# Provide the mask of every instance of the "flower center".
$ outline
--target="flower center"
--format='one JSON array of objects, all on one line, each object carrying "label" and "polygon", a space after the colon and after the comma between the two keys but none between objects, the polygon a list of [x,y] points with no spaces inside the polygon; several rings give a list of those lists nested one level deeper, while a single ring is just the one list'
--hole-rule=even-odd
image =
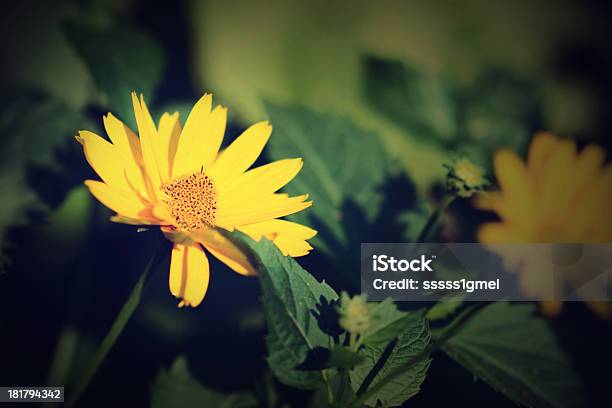
[{"label": "flower center", "polygon": [[162,186],[162,191],[168,196],[163,200],[168,206],[171,214],[175,220],[178,227],[190,231],[200,230],[205,228],[214,226],[217,201],[216,203],[217,192],[211,179],[202,171],[178,177],[171,182]]}]

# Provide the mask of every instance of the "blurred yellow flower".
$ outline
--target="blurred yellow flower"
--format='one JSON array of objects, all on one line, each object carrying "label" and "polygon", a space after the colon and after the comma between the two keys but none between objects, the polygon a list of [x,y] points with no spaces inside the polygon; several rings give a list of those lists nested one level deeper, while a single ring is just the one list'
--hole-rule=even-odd
[{"label": "blurred yellow flower", "polygon": [[[480,194],[475,201],[478,207],[496,212],[501,220],[482,225],[478,232],[478,240],[484,243],[612,243],[612,164],[605,164],[605,152],[600,146],[588,145],[579,152],[573,141],[559,138],[549,133],[540,133],[535,136],[530,146],[526,164],[510,150],[501,150],[494,156],[494,168],[500,191]],[[589,306],[599,315],[610,316],[612,309],[608,302],[590,302]],[[542,309],[552,315],[558,312],[561,306],[561,302],[545,302]]]},{"label": "blurred yellow flower", "polygon": [[284,255],[296,257],[307,254],[312,248],[306,241],[317,233],[314,229],[278,218],[304,210],[312,204],[307,195],[292,197],[276,192],[297,175],[304,162],[299,158],[281,160],[248,170],[261,153],[271,134],[272,128],[268,122],[259,122],[248,128],[226,150],[220,151],[226,125],[227,108],[219,106],[212,109],[212,95],[206,94],[196,103],[182,128],[178,113],[164,113],[156,127],[142,96],[131,93],[138,131],[138,136],[111,113],[104,117],[104,126],[111,142],[89,131],[80,131],[77,139],[83,146],[86,159],[103,181],[86,180],[85,184],[98,201],[117,213],[113,221],[136,225],[157,225],[173,243],[169,282],[171,293],[181,300],[179,306],[198,306],[204,298],[209,282],[208,252],[238,273],[246,276],[256,274],[245,254],[219,231],[239,230],[258,241],[262,236],[272,240]]},{"label": "blurred yellow flower", "polygon": [[368,306],[365,295],[357,295],[351,298],[345,291],[341,295],[340,304],[338,309],[340,326],[348,332],[352,334],[363,334],[371,327],[370,310]]}]

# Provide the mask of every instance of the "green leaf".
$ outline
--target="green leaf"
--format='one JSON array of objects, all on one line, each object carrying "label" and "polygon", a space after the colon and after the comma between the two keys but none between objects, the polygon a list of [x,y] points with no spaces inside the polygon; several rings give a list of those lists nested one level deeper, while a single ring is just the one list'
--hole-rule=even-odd
[{"label": "green leaf", "polygon": [[364,345],[381,346],[386,345],[404,331],[406,326],[412,324],[413,317],[410,313],[400,312],[390,297],[381,302],[371,302],[367,304],[370,306],[371,326],[362,336],[362,341]]},{"label": "green leaf", "polygon": [[[304,167],[295,179],[287,186],[286,191],[291,194],[308,194],[315,204],[312,208],[293,217],[294,219],[315,227],[320,232],[313,241],[317,247],[331,252],[339,246],[346,248],[350,238],[346,228],[346,204],[350,202],[358,207],[361,219],[356,222],[372,221],[378,213],[382,200],[380,189],[389,167],[381,142],[377,134],[360,129],[349,119],[314,112],[305,108],[267,103],[266,107],[274,127],[274,133],[269,143],[268,152],[273,160],[297,156],[304,158]],[[316,222],[308,222],[314,217]]]},{"label": "green leaf", "polygon": [[[335,318],[333,303],[339,298],[336,292],[324,282],[319,282],[299,265],[293,258],[283,256],[274,244],[263,238],[257,243],[244,235],[236,235],[254,252],[256,266],[259,273],[263,296],[262,297],[269,333],[266,338],[268,353],[268,364],[280,381],[291,386],[304,389],[315,389],[327,384],[331,370],[308,369],[301,367],[308,358],[317,358],[317,353],[320,348],[331,350],[334,345],[334,336],[338,337],[340,332],[331,332],[327,327],[335,322],[326,322],[326,317]],[[319,367],[323,366],[325,362],[320,361]]]},{"label": "green leaf", "polygon": [[379,390],[368,398],[365,403],[370,406],[397,406],[416,394],[420,390],[420,386],[424,380],[431,361],[427,356],[420,359],[404,371],[398,376],[387,382],[386,377],[406,363],[423,353],[430,341],[430,334],[427,322],[420,313],[410,313],[403,321],[403,330],[395,340],[386,345],[366,345],[360,349],[360,353],[365,357],[365,361],[349,372],[352,388],[360,395],[371,386],[381,383],[385,383]]},{"label": "green leaf", "polygon": [[456,102],[449,84],[440,78],[420,71],[413,67],[403,65],[401,62],[370,57],[365,60],[365,83],[366,95],[374,106],[384,115],[406,129],[412,135],[420,140],[437,143],[446,146],[456,138],[458,133],[458,115],[456,111]]},{"label": "green leaf", "polygon": [[457,330],[458,331],[441,346],[443,350],[475,375],[512,400],[525,406],[542,407],[571,407],[586,406],[580,382],[548,323],[535,314],[535,304],[499,302],[488,306],[480,311]]},{"label": "green leaf", "polygon": [[170,370],[161,369],[158,374],[151,390],[151,408],[182,408],[205,407],[216,407],[239,408],[254,407],[258,406],[257,402],[251,394],[244,392],[229,394],[224,394],[205,387],[193,377],[189,370],[187,362],[184,357],[180,356],[174,362]]},{"label": "green leaf", "polygon": [[164,66],[164,55],[162,49],[156,41],[144,33],[127,27],[92,28],[91,25],[68,23],[63,27],[69,40],[88,67],[99,90],[105,94],[108,100],[109,108],[117,116],[134,128],[133,110],[130,94],[133,90],[144,95],[150,101],[160,80]]},{"label": "green leaf", "polygon": [[330,367],[334,367],[348,369],[352,368],[356,365],[360,363],[364,360],[363,356],[353,351],[346,347],[336,345],[332,350],[330,355],[329,364]]},{"label": "green leaf", "polygon": [[[0,203],[0,248],[2,255],[9,244],[4,235],[9,228],[26,224],[29,220],[28,213],[35,211],[45,211],[49,208],[33,190],[28,178],[28,170],[33,167],[57,170],[61,169],[61,163],[57,163],[55,154],[59,148],[71,142],[77,129],[90,125],[84,116],[70,108],[65,104],[48,95],[35,90],[18,88],[4,93],[0,101],[0,188],[3,193],[3,198]],[[0,269],[7,259],[0,255]]]}]

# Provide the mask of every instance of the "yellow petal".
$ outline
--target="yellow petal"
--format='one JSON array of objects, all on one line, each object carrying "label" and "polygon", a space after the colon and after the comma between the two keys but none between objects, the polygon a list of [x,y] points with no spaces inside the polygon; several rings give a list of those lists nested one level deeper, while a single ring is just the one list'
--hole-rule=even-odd
[{"label": "yellow petal", "polygon": [[132,187],[140,191],[148,191],[146,185],[146,174],[144,167],[140,145],[140,141],[130,128],[110,113],[103,118],[105,128],[117,152],[121,156],[127,178]]},{"label": "yellow petal", "polygon": [[315,236],[318,231],[300,224],[284,220],[275,219],[254,224],[238,226],[237,229],[243,232],[258,241],[263,236],[273,241],[284,255],[288,255],[294,257],[306,255],[312,248],[306,240]]},{"label": "yellow petal", "polygon": [[477,236],[479,242],[490,244],[505,243],[535,242],[530,239],[531,238],[526,236],[524,232],[520,230],[515,226],[511,226],[505,223],[485,223],[478,229]]},{"label": "yellow petal", "polygon": [[161,169],[163,177],[167,179],[171,177],[172,164],[173,162],[182,128],[179,119],[178,111],[173,114],[165,113],[161,116],[158,127],[158,136],[159,140],[158,144],[159,148],[159,154],[158,163],[161,163]]},{"label": "yellow petal", "polygon": [[575,164],[570,175],[570,180],[567,181],[572,184],[572,187],[577,188],[591,183],[596,176],[602,171],[605,159],[605,152],[601,147],[594,145],[588,145],[582,150],[578,156]]},{"label": "yellow petal", "polygon": [[85,183],[94,197],[107,207],[122,216],[134,219],[152,219],[151,215],[142,201],[135,195],[120,189],[98,181],[90,180],[86,180]]},{"label": "yellow petal", "polygon": [[536,134],[531,143],[528,154],[528,166],[530,171],[537,176],[541,176],[542,170],[546,165],[546,163],[551,153],[554,149],[559,140],[555,135],[547,132],[543,132]]},{"label": "yellow petal", "polygon": [[[199,160],[199,164],[206,169],[211,168],[216,158],[222,143],[226,127],[227,119],[227,108],[218,105],[211,113],[207,126],[200,140],[200,147],[198,148]],[[200,168],[201,167],[197,167],[196,170]]]},{"label": "yellow petal", "polygon": [[130,191],[131,188],[126,178],[125,172],[121,162],[122,158],[113,145],[94,133],[87,131],[80,131],[78,139],[82,144],[87,161],[93,169],[100,177],[104,182],[112,186],[125,190]]},{"label": "yellow petal", "polygon": [[211,168],[210,176],[219,183],[229,183],[233,178],[238,176],[250,167],[260,155],[270,136],[272,131],[271,125],[266,121],[254,124],[246,130],[224,151],[219,156]]},{"label": "yellow petal", "polygon": [[524,164],[518,156],[509,150],[503,149],[494,154],[494,166],[497,179],[501,189],[503,200],[512,204],[504,207],[504,212],[501,216],[520,223],[530,219],[534,210],[534,196],[532,180]]},{"label": "yellow petal", "polygon": [[253,224],[243,225],[239,226],[237,229],[252,237],[253,239],[258,240],[263,235],[269,236],[270,235],[276,235],[281,234],[300,238],[304,240],[314,237],[317,233],[317,231],[301,224],[285,220],[275,219]]},{"label": "yellow petal", "polygon": [[208,288],[210,272],[208,260],[203,250],[199,244],[189,245],[174,244],[172,251],[170,270],[169,283],[170,290],[173,295],[181,300],[178,307],[187,306],[195,307],[200,304],[204,297]]},{"label": "yellow petal", "polygon": [[529,194],[528,182],[529,178],[524,164],[518,156],[510,150],[502,149],[495,154],[494,159],[494,163],[495,173],[499,184],[505,195],[506,194],[512,195],[519,194]]},{"label": "yellow petal", "polygon": [[191,233],[192,238],[202,244],[214,256],[233,270],[238,273],[245,276],[253,276],[257,274],[255,269],[249,261],[247,256],[230,240],[214,229],[205,230]]},{"label": "yellow petal", "polygon": [[497,211],[501,203],[502,197],[501,193],[495,192],[485,191],[475,196],[473,200],[474,207],[484,210],[493,211]]},{"label": "yellow petal", "polygon": [[171,214],[167,204],[162,201],[157,201],[152,208],[152,214],[158,219],[159,219],[161,224],[168,225],[172,225],[175,221]]},{"label": "yellow petal", "polygon": [[118,149],[119,152],[126,161],[132,160],[138,165],[142,165],[142,155],[138,138],[130,128],[109,112],[103,119],[105,129],[114,146]]},{"label": "yellow petal", "polygon": [[312,205],[312,202],[305,202],[309,195],[292,197],[288,197],[284,194],[275,194],[268,197],[255,201],[245,202],[243,207],[238,206],[230,209],[219,208],[215,222],[218,225],[230,230],[239,225],[250,224],[264,221],[289,215],[303,210]]},{"label": "yellow petal", "polygon": [[173,163],[172,172],[172,176],[175,177],[191,173],[198,170],[203,166],[201,152],[199,149],[203,148],[207,142],[205,137],[211,114],[212,102],[212,95],[208,94],[204,94],[192,109],[186,121],[179,140]]},{"label": "yellow petal", "polygon": [[274,238],[273,242],[285,256],[298,257],[306,255],[313,249],[311,245],[307,242],[303,240],[293,237],[286,235],[281,234]]},{"label": "yellow petal", "polygon": [[559,217],[567,217],[572,203],[571,197],[575,190],[568,187],[567,183],[571,178],[575,170],[576,158],[576,147],[573,141],[567,140],[561,140],[556,144],[555,148],[548,159],[545,167],[542,171],[542,175],[540,189],[540,196],[538,201],[540,213],[551,219]]},{"label": "yellow petal", "polygon": [[268,195],[275,192],[281,188],[294,178],[303,166],[303,161],[301,158],[280,160],[256,168],[248,171],[235,178],[233,183],[222,184],[219,193],[219,202],[228,203],[235,201],[241,201],[249,197]]},{"label": "yellow petal", "polygon": [[149,190],[150,198],[153,200],[160,187],[162,182],[160,169],[157,162],[158,154],[156,153],[159,149],[154,145],[157,138],[157,131],[154,123],[142,96],[141,95],[140,101],[133,91],[132,98],[136,121],[138,126],[140,143],[146,175],[150,184]]}]

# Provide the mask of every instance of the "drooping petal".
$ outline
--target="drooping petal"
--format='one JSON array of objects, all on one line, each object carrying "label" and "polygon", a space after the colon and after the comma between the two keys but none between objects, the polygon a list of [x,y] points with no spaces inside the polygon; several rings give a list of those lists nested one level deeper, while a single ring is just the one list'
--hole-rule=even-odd
[{"label": "drooping petal", "polygon": [[253,276],[257,274],[255,269],[249,261],[245,253],[240,250],[233,242],[214,229],[208,229],[191,233],[192,238],[202,244],[214,256],[233,270],[238,273],[245,276]]},{"label": "drooping petal", "polygon": [[276,235],[281,234],[298,237],[305,239],[309,239],[313,237],[317,234],[317,231],[301,224],[290,221],[278,219],[273,219],[267,221],[245,225],[241,225],[238,229],[257,240],[263,235]]},{"label": "drooping petal", "polygon": [[131,193],[113,186],[98,181],[90,180],[86,180],[85,183],[94,197],[107,207],[118,214],[129,218],[149,220],[153,219],[152,215],[141,199]]},{"label": "drooping petal", "polygon": [[304,164],[302,158],[280,160],[255,168],[244,173],[237,177],[234,182],[226,184],[222,184],[219,193],[219,201],[229,205],[233,202],[238,201],[243,201],[248,198],[272,194],[284,186],[295,177]]},{"label": "drooping petal", "polygon": [[273,242],[285,256],[298,257],[307,255],[313,248],[307,241],[294,237],[287,235],[280,234],[272,240]]},{"label": "drooping petal", "polygon": [[186,121],[179,140],[175,156],[173,161],[172,172],[173,177],[181,176],[198,170],[204,166],[202,152],[206,145],[210,142],[206,136],[210,136],[207,132],[210,121],[212,102],[212,95],[208,94],[204,94],[192,109]]},{"label": "drooping petal", "polygon": [[142,96],[139,100],[135,93],[132,93],[132,99],[135,116],[138,127],[140,144],[142,152],[144,166],[148,180],[151,185],[148,189],[151,199],[154,200],[156,193],[159,189],[162,181],[160,169],[157,161],[159,148],[155,144],[157,140],[157,130]]},{"label": "drooping petal", "polygon": [[306,240],[315,236],[317,231],[303,225],[293,222],[285,220],[275,219],[258,223],[238,226],[237,229],[245,233],[255,240],[259,240],[263,236],[273,241],[279,248],[284,255],[288,255],[294,257],[305,255],[313,248]]},{"label": "drooping petal", "polygon": [[246,130],[225,150],[221,152],[211,169],[210,175],[220,184],[231,182],[233,178],[238,176],[249,168],[259,156],[268,141],[272,131],[272,127],[266,120],[255,124],[251,126]]},{"label": "drooping petal", "polygon": [[173,295],[181,300],[179,307],[187,306],[196,307],[201,303],[207,291],[210,275],[208,259],[202,248],[199,244],[188,245],[174,244],[172,251],[170,269],[169,284],[170,290]]},{"label": "drooping petal", "polygon": [[158,144],[159,148],[159,154],[158,161],[161,165],[162,176],[169,180],[171,176],[172,166],[182,128],[179,119],[178,111],[173,114],[165,113],[161,116],[158,127],[158,136],[159,140]]}]

